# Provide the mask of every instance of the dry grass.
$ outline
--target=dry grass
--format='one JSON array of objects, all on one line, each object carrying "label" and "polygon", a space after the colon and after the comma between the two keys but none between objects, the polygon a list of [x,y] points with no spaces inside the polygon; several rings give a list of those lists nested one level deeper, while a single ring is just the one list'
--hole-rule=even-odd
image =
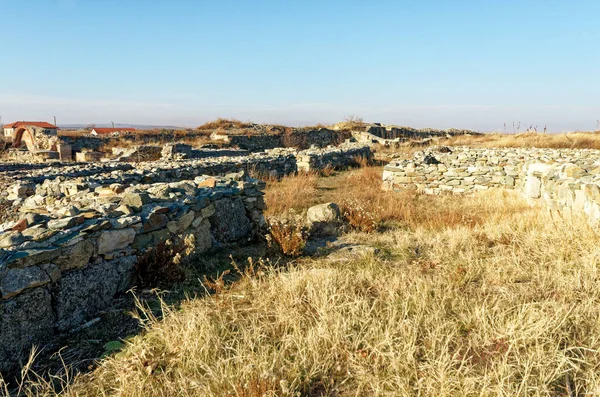
[{"label": "dry grass", "polygon": [[[290,210],[301,212],[313,205],[326,202],[334,202],[341,204],[350,199],[352,203],[348,208],[363,208],[365,220],[371,219],[373,224],[388,227],[442,229],[459,225],[468,225],[472,227],[484,221],[493,214],[479,195],[469,200],[458,200],[454,197],[446,195],[440,196],[427,196],[408,191],[402,193],[381,191],[383,167],[364,167],[322,178],[314,174],[301,174],[285,177],[278,181],[272,181],[267,185],[265,200],[267,204],[267,215],[272,216],[285,213]],[[521,206],[507,207],[506,212],[510,212],[512,207],[521,212]],[[364,217],[355,213],[360,218]]]},{"label": "dry grass", "polygon": [[475,136],[461,135],[440,141],[441,144],[451,146],[490,147],[527,147],[550,148],[565,148],[580,149],[585,148],[600,149],[600,133],[590,133],[578,132],[563,134],[545,134],[528,132],[530,133],[512,134],[487,134]]},{"label": "dry grass", "polygon": [[387,255],[313,260],[305,259],[287,269],[269,270],[258,276],[247,277],[212,297],[188,301],[177,311],[164,306],[165,316],[160,322],[146,310],[145,320],[148,332],[131,340],[124,351],[104,361],[95,372],[79,376],[64,394],[68,396],[118,395],[123,396],[403,396],[558,396],[597,395],[600,391],[600,290],[598,286],[599,240],[584,221],[576,218],[553,218],[540,208],[529,208],[514,194],[488,191],[475,197],[449,197],[447,203],[457,219],[467,219],[476,205],[489,215],[475,224],[464,220],[440,229],[414,223],[410,229],[396,228],[380,234],[349,234],[349,240],[380,246]]},{"label": "dry grass", "polygon": [[[75,377],[62,393],[67,396],[247,396],[572,396],[600,394],[600,340],[599,237],[583,219],[528,206],[516,192],[496,190],[469,196],[427,196],[381,192],[381,167],[368,167],[326,177],[300,174],[270,185],[266,198],[270,214],[305,208],[315,202],[336,201],[351,197],[374,211],[386,228],[380,233],[353,232],[345,236],[347,241],[381,248],[382,254],[338,255],[319,259],[301,258],[287,267],[247,272],[232,286],[221,281],[206,285],[216,294],[184,302],[179,309],[163,306],[164,316],[160,321],[147,309],[140,312],[148,332],[129,341],[125,350],[103,361],[95,371]],[[52,387],[34,379],[26,395],[53,395]]]},{"label": "dry grass", "polygon": [[243,122],[234,119],[230,119],[218,118],[217,120],[211,121],[203,124],[197,127],[198,130],[215,130],[220,128],[225,130],[234,129],[243,129],[252,127],[253,124],[249,122]]},{"label": "dry grass", "polygon": [[265,198],[267,205],[267,209],[265,213],[268,217],[286,213],[290,210],[303,210],[316,203],[318,198],[316,196],[319,178],[318,174],[302,172],[291,176],[287,176],[279,180],[271,179],[267,186]]}]

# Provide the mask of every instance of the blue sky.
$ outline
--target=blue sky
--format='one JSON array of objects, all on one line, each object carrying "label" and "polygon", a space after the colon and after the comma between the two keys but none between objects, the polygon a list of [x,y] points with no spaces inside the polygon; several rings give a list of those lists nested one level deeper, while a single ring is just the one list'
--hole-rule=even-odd
[{"label": "blue sky", "polygon": [[0,14],[3,26],[0,35],[0,114],[5,122],[21,119],[51,120],[55,114],[59,123],[121,123],[195,125],[220,116],[260,122],[280,122],[294,125],[338,121],[351,113],[367,120],[421,127],[461,127],[484,131],[512,129],[512,121],[521,121],[521,129],[530,124],[553,131],[594,129],[600,116],[600,1],[510,0],[335,1],[151,0],[0,0]]}]

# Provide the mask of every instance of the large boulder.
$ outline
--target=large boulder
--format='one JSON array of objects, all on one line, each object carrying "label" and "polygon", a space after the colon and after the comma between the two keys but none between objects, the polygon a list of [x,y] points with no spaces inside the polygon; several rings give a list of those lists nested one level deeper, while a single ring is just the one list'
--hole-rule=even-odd
[{"label": "large boulder", "polygon": [[335,222],[341,222],[342,219],[340,209],[338,205],[333,202],[317,205],[309,208],[307,212],[307,220],[309,224],[320,222],[330,223]]},{"label": "large boulder", "polygon": [[311,235],[329,235],[336,234],[343,221],[340,209],[337,204],[331,202],[318,205],[309,208],[306,216]]}]

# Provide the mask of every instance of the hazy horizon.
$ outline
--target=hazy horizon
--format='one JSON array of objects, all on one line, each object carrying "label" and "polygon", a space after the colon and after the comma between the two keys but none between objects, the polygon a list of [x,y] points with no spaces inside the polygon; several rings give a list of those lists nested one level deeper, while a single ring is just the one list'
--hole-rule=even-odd
[{"label": "hazy horizon", "polygon": [[482,131],[513,131],[512,123],[521,122],[521,132],[531,125],[552,132],[597,129],[600,118],[600,78],[596,70],[600,55],[595,49],[600,39],[596,18],[600,13],[600,2],[520,1],[422,1],[309,1],[298,3],[271,1],[163,1],[143,2],[107,0],[99,3],[76,0],[21,1],[0,0],[0,10],[5,21],[27,19],[26,29],[5,29],[0,47],[0,115],[4,123],[19,120],[51,120],[56,115],[59,124],[126,124],[196,126],[219,117],[248,121],[300,125],[338,122],[351,113],[368,121],[417,127],[472,129]]}]

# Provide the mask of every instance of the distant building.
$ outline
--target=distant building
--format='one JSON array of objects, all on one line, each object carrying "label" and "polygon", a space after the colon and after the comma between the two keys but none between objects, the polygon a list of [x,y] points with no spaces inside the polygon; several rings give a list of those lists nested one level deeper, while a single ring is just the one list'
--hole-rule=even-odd
[{"label": "distant building", "polygon": [[35,135],[39,133],[50,135],[56,135],[58,127],[52,124],[46,122],[30,121],[17,121],[3,126],[3,134],[5,141],[9,141],[11,142],[15,139],[15,135],[20,131],[22,132],[19,135],[22,135],[23,130],[28,130],[29,133]]},{"label": "distant building", "polygon": [[90,133],[90,134],[95,136],[106,135],[120,135],[121,133],[125,133],[137,131],[135,128],[93,128]]}]

